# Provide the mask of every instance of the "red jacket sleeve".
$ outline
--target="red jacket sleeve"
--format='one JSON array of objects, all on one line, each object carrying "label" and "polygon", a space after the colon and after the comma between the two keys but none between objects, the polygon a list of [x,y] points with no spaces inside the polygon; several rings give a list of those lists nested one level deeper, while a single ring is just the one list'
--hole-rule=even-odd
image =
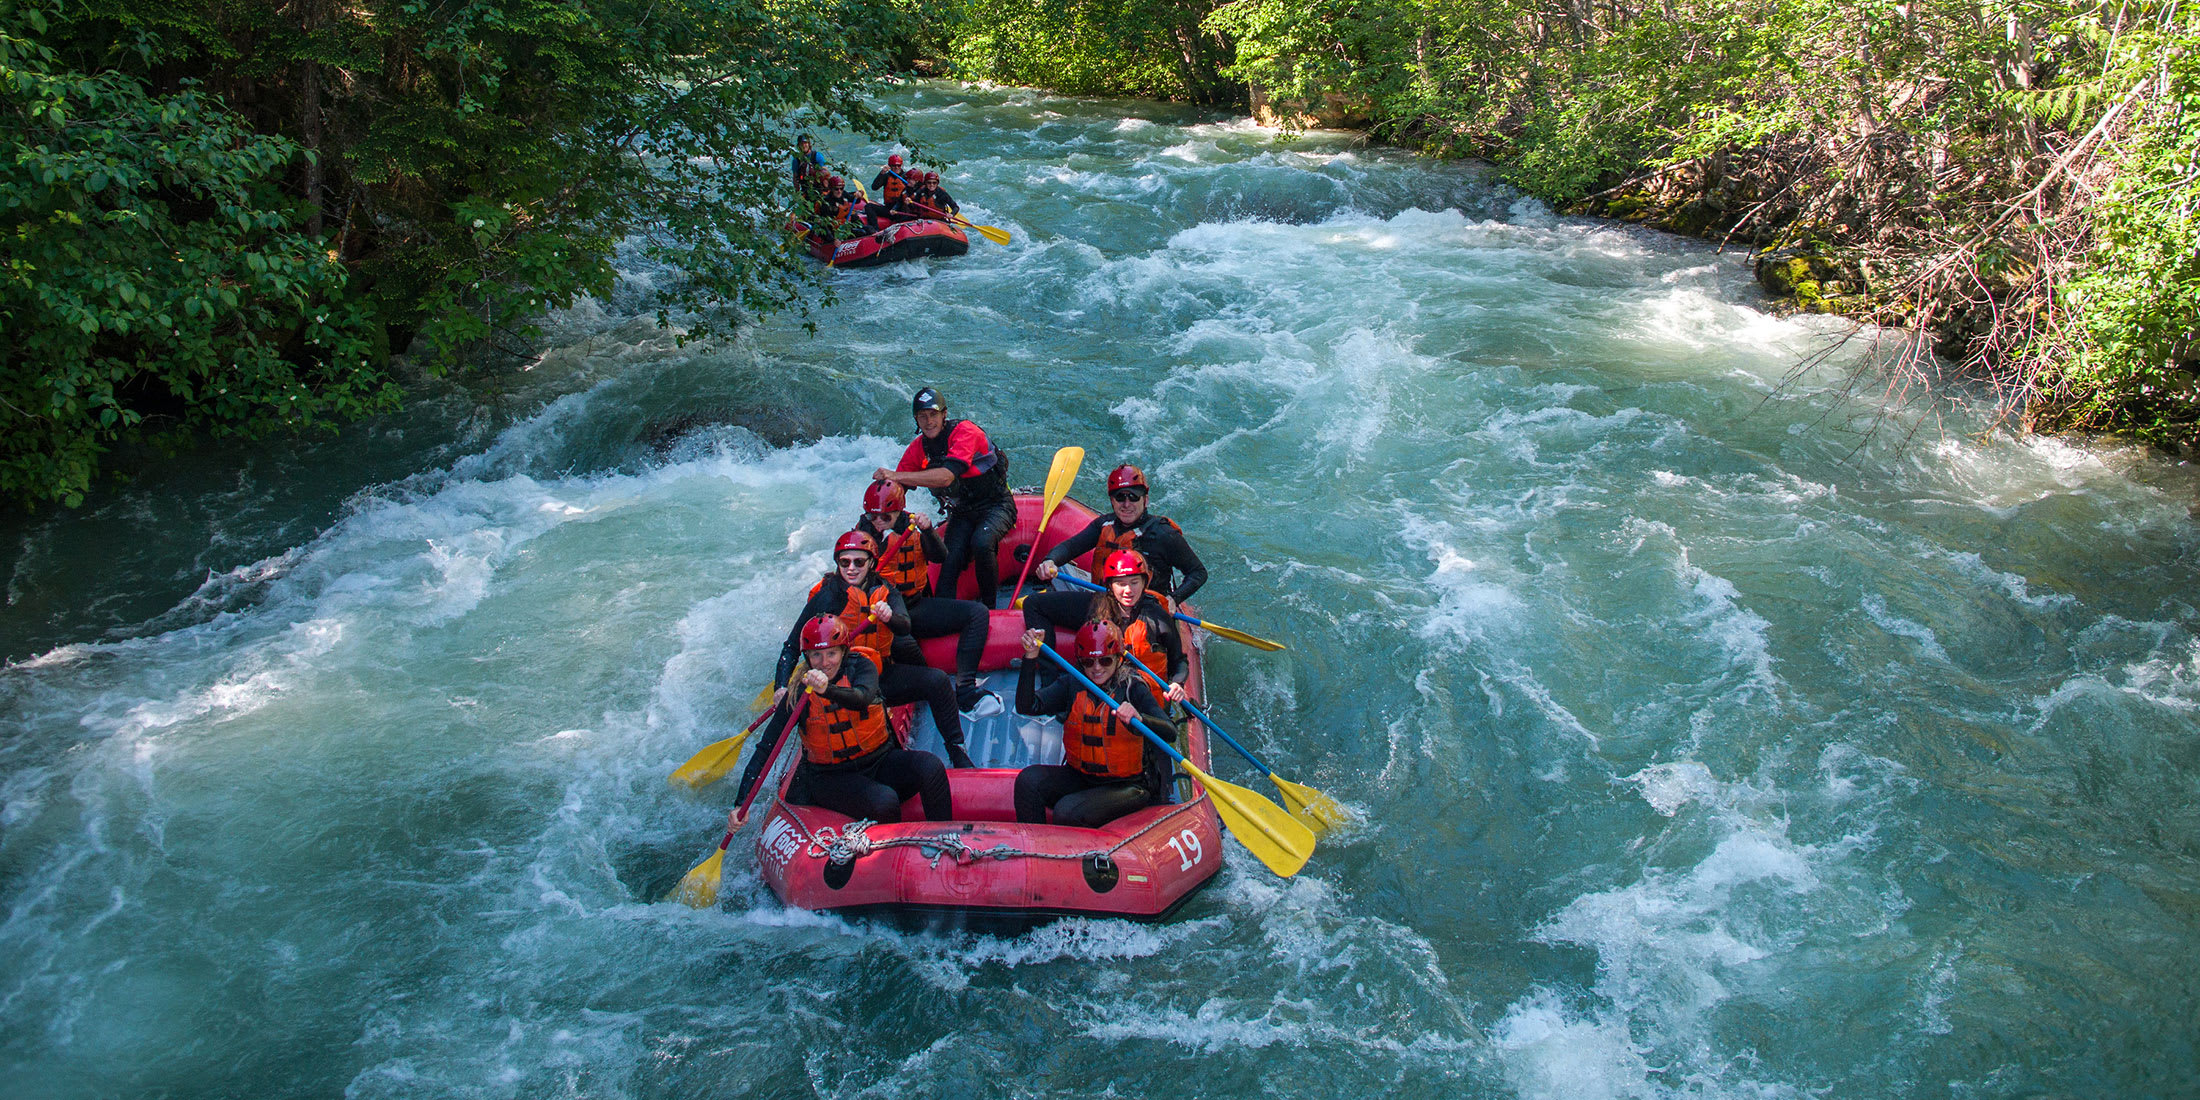
[{"label": "red jacket sleeve", "polygon": [[951,434],[946,457],[961,461],[966,471],[978,456],[990,450],[990,443],[984,432],[973,421],[965,420],[958,423]]},{"label": "red jacket sleeve", "polygon": [[905,451],[895,469],[896,472],[911,472],[926,469],[927,462],[921,435],[914,439]]}]

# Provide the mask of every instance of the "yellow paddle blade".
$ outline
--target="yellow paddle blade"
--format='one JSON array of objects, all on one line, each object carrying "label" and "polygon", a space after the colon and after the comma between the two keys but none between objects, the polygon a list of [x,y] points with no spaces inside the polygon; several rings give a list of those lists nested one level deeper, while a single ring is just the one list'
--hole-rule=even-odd
[{"label": "yellow paddle blade", "polygon": [[768,706],[776,689],[776,685],[767,683],[750,702],[750,708],[752,712],[761,710]]},{"label": "yellow paddle blade", "polygon": [[1200,627],[1222,638],[1267,651],[1280,651],[1286,648],[1283,644],[1255,636],[1236,629],[1220,626],[1201,619]]},{"label": "yellow paddle blade", "polygon": [[691,870],[668,896],[668,900],[676,900],[693,908],[710,908],[717,904],[719,888],[722,880],[722,865],[725,851],[722,847]]},{"label": "yellow paddle blade", "polygon": [[1351,817],[1341,804],[1317,789],[1283,779],[1271,773],[1269,777],[1281,793],[1284,805],[1293,816],[1303,822],[1318,836],[1350,822]]},{"label": "yellow paddle blade", "polygon": [[668,783],[684,784],[692,788],[699,788],[715,782],[724,777],[738,761],[741,749],[749,736],[749,731],[745,730],[740,734],[712,743],[692,756],[668,776]]},{"label": "yellow paddle blade", "polygon": [[1179,762],[1205,787],[1224,824],[1237,839],[1277,875],[1284,877],[1294,876],[1312,856],[1317,839],[1307,826],[1257,793],[1217,780],[1187,761]]},{"label": "yellow paddle blade", "polygon": [[1008,231],[992,226],[967,223],[987,239],[998,245],[1008,245],[1012,239]]},{"label": "yellow paddle blade", "polygon": [[1067,495],[1081,466],[1085,451],[1080,447],[1063,447],[1056,452],[1044,488],[1042,516],[1042,526]]}]

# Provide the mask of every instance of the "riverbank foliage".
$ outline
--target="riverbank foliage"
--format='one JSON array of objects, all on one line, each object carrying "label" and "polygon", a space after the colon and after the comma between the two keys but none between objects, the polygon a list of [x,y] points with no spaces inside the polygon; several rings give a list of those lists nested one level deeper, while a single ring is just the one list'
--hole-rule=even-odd
[{"label": "riverbank foliage", "polygon": [[249,437],[312,428],[393,406],[400,394],[390,356],[408,350],[423,369],[443,371],[486,344],[521,333],[542,310],[612,289],[614,250],[633,246],[680,273],[658,299],[688,337],[710,332],[733,309],[757,314],[794,302],[812,275],[786,248],[779,227],[793,126],[835,126],[888,137],[898,124],[864,98],[902,31],[891,4],[871,0],[466,0],[176,0],[5,0],[0,3],[0,386],[0,498],[77,503],[113,447],[165,436]]},{"label": "riverbank foliage", "polygon": [[950,70],[976,78],[1039,86],[1074,94],[1174,99],[1207,104],[1230,104],[1242,99],[1242,87],[1221,72],[1233,60],[1231,40],[1203,24],[1215,7],[1209,0],[948,0],[944,3],[918,3],[910,14],[925,46],[937,49]]},{"label": "riverbank foliage", "polygon": [[[2200,431],[2200,236],[2193,221],[2200,206],[2200,9],[2149,0],[1658,0],[1239,0],[1218,6],[1153,1],[1180,19],[1195,13],[1229,58],[1220,72],[1280,109],[1286,124],[1349,119],[1385,139],[1440,155],[1486,155],[1518,186],[1561,207],[1634,218],[1763,249],[1766,283],[1809,307],[1907,327],[1921,336],[1896,351],[1895,386],[1933,381],[1935,353],[1999,387],[2008,411],[2043,429],[2110,430],[2165,445],[2191,445]],[[971,0],[933,17],[967,41],[1004,35],[1020,43],[1009,66],[969,48],[950,54],[960,73],[1052,86],[1196,97],[1147,81],[1159,13],[1118,34],[1102,22],[1072,22],[1078,0]],[[1116,84],[1090,60],[1121,56]],[[1093,39],[1116,33],[1120,51]]]}]

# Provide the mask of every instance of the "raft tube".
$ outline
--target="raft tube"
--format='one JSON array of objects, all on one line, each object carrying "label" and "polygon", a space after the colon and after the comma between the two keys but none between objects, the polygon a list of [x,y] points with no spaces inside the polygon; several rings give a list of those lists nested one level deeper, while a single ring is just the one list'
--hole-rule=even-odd
[{"label": "raft tube", "polygon": [[[1171,801],[1143,808],[1096,829],[1015,822],[1013,792],[1017,771],[1026,764],[1061,762],[1060,723],[1013,714],[1022,625],[1020,610],[993,610],[981,668],[988,688],[1001,694],[1005,713],[965,723],[966,747],[979,767],[949,770],[954,820],[925,822],[917,799],[906,801],[900,824],[859,823],[825,808],[786,802],[792,767],[779,780],[778,797],[757,835],[756,852],[762,878],[784,903],[807,910],[884,918],[917,927],[1015,931],[1067,916],[1161,920],[1173,913],[1219,871],[1223,851],[1220,818],[1205,791],[1187,775],[1179,775]],[[1004,600],[1034,543],[1042,501],[1037,494],[1018,494],[1019,524],[999,548]],[[1065,499],[1038,543],[1041,553],[1082,529],[1097,514],[1079,502]],[[900,707],[895,716],[911,747],[945,754],[929,716],[921,707]],[[1207,732],[1197,720],[1185,721],[1177,748],[1204,770],[1209,764]],[[1202,666],[1192,630],[1177,624],[1192,667],[1186,686],[1195,700],[1203,698]],[[953,668],[954,637],[924,640],[927,662]],[[1089,555],[1072,564],[1089,566]]]},{"label": "raft tube", "polygon": [[869,235],[838,241],[810,232],[808,223],[799,221],[789,222],[790,232],[803,231],[808,249],[813,256],[833,267],[865,267],[931,256],[958,256],[968,252],[968,237],[956,226],[937,220],[914,220],[890,225]]}]

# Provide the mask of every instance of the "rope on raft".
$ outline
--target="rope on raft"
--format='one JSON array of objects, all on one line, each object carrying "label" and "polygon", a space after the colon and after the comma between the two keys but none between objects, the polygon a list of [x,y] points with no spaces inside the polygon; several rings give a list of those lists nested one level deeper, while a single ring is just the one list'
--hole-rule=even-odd
[{"label": "rope on raft", "polygon": [[1031,852],[1005,844],[982,849],[968,846],[959,832],[932,833],[882,839],[871,839],[866,830],[877,822],[866,820],[849,822],[836,830],[828,825],[807,836],[806,855],[842,864],[872,852],[892,847],[916,847],[925,852],[933,869],[937,869],[942,858],[951,858],[958,866],[984,859],[1028,858],[1073,861],[1096,858],[1105,860],[1152,829],[1203,803],[1203,799],[1182,803],[1110,847],[1075,853]]}]

